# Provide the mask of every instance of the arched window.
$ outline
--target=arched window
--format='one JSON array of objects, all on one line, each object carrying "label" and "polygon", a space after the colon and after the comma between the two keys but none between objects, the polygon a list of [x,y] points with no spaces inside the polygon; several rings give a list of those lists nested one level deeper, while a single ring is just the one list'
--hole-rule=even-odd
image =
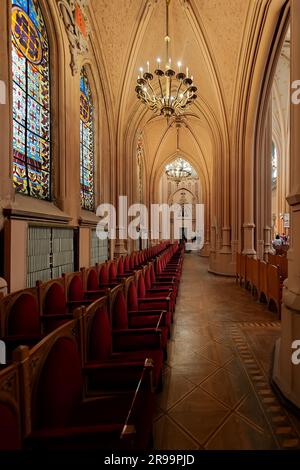
[{"label": "arched window", "polygon": [[12,0],[12,67],[13,89],[13,176],[14,186],[17,192],[41,199],[49,200],[51,196],[51,160],[50,137],[50,84],[49,61],[49,46],[46,26],[37,0]]},{"label": "arched window", "polygon": [[85,68],[83,67],[81,71],[80,86],[80,175],[81,197],[81,208],[88,210],[93,211],[95,207],[94,176],[94,112],[92,94],[89,82]]}]

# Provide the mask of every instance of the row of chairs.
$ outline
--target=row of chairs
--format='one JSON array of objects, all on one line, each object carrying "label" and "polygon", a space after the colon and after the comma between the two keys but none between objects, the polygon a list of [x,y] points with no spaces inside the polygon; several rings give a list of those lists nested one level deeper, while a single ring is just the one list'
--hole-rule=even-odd
[{"label": "row of chairs", "polygon": [[236,264],[236,281],[251,291],[251,293],[257,297],[259,301],[263,301],[267,303],[269,308],[273,310],[276,309],[279,317],[281,316],[282,293],[283,283],[288,276],[288,271],[287,258],[283,256],[268,254],[268,262],[237,253]]},{"label": "row of chairs", "polygon": [[[106,289],[105,296],[100,288],[99,297],[87,302],[72,304],[72,314],[65,318],[55,318],[60,324],[36,343],[19,346],[12,354],[12,362],[0,372],[0,449],[10,450],[24,447],[28,449],[147,449],[151,444],[154,407],[154,390],[162,388],[162,368],[167,339],[170,335],[183,260],[183,249],[176,244],[165,248],[153,262],[146,264],[116,285]],[[50,310],[47,295],[52,286],[62,286],[61,280],[50,281],[48,288],[37,288],[35,300]],[[86,274],[84,270],[64,278],[64,286],[70,287],[73,279],[81,280],[83,292]],[[51,295],[50,301],[55,303],[55,296]],[[63,290],[65,304],[67,298]]]},{"label": "row of chairs", "polygon": [[[0,338],[6,343],[8,360],[13,350],[20,344],[32,345],[41,340],[44,335],[49,333],[66,321],[72,319],[72,313],[78,306],[89,303],[105,293],[108,287],[114,287],[121,281],[116,279],[112,282],[101,284],[101,277],[97,275],[109,270],[109,267],[114,266],[115,262],[100,264],[94,268],[84,269],[78,272],[65,274],[60,278],[43,282],[38,281],[35,288],[25,289],[6,296],[0,303]],[[133,253],[132,258],[143,257],[145,263],[167,248],[168,244],[164,243],[142,253]],[[141,265],[134,264],[136,268]],[[127,276],[135,271],[130,271]]]}]

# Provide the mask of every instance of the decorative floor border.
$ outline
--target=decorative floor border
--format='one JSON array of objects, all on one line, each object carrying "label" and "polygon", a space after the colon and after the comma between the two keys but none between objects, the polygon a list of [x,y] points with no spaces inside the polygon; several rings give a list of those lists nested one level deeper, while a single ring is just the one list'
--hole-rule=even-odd
[{"label": "decorative floor border", "polygon": [[269,377],[266,376],[265,372],[257,360],[247,340],[246,336],[241,329],[244,327],[259,327],[263,328],[270,327],[276,327],[280,326],[280,322],[243,322],[231,326],[231,336],[239,357],[243,364],[245,370],[252,384],[264,412],[267,421],[273,433],[275,439],[280,449],[300,449],[300,437],[297,430],[289,417],[287,412],[280,403],[273,391],[269,382]]}]

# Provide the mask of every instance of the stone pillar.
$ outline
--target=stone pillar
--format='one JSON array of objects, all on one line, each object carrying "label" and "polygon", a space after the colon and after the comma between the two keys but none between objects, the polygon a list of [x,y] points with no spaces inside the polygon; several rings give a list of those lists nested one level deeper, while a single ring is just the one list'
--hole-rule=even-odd
[{"label": "stone pillar", "polygon": [[8,25],[9,27],[11,19],[10,7],[10,3],[5,0],[0,0],[0,9],[1,13],[0,18],[0,61],[1,65],[0,70],[0,120],[1,124],[0,129],[1,155],[0,186],[0,231],[3,227],[4,219],[2,215],[2,208],[10,206],[13,199],[13,194],[14,194],[12,182],[10,177],[11,171],[11,144],[12,140],[11,135],[11,89],[10,85],[11,81],[11,60],[9,48],[7,46],[7,39],[9,36]]},{"label": "stone pillar", "polygon": [[[276,345],[273,372],[273,381],[287,399],[300,409],[300,365],[293,364],[292,359],[292,355],[293,351],[292,346],[293,342],[300,339],[300,246],[299,242],[300,236],[300,161],[299,157],[300,149],[300,105],[291,105],[291,191],[287,199],[290,206],[291,214],[291,245],[288,254],[288,259],[289,263],[288,267],[289,273],[288,279],[285,283],[283,294],[282,317],[282,331],[281,336]],[[300,79],[300,4],[299,0],[291,0],[291,78],[292,82]]]},{"label": "stone pillar", "polygon": [[271,159],[272,151],[272,107],[270,102],[269,106],[266,126],[265,133],[265,140],[264,144],[265,160],[264,162],[265,166],[265,181],[264,188],[265,192],[264,217],[264,255],[267,255],[268,253],[273,251],[271,246],[272,228],[272,157]]},{"label": "stone pillar", "polygon": [[245,147],[246,151],[244,161],[243,186],[244,197],[243,200],[244,211],[243,230],[243,254],[248,255],[255,255],[256,253],[254,246],[255,225],[254,218],[254,168],[253,143],[248,136],[248,141],[245,142]]}]

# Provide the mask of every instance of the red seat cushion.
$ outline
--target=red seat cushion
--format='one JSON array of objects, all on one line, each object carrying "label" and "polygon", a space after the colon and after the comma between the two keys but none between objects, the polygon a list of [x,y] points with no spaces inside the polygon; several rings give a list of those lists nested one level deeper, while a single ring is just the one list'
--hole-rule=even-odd
[{"label": "red seat cushion", "polygon": [[118,271],[118,275],[123,275],[124,273],[124,265],[122,257],[121,256],[118,262],[118,266],[117,271]]},{"label": "red seat cushion", "polygon": [[100,268],[99,277],[99,284],[102,285],[108,284],[108,273],[106,264],[105,264]]},{"label": "red seat cushion", "polygon": [[137,361],[144,362],[146,358],[152,359],[154,363],[153,374],[153,381],[155,385],[158,385],[162,368],[163,362],[163,351],[160,349],[149,349],[151,350],[139,351],[133,351],[118,353],[113,353],[112,358],[115,360],[121,360],[127,362],[135,362]]},{"label": "red seat cushion", "polygon": [[143,275],[140,275],[138,281],[138,297],[141,298],[145,298],[146,296],[146,288],[144,279]]},{"label": "red seat cushion", "polygon": [[128,329],[128,313],[124,295],[122,291],[119,291],[116,296],[113,307],[113,316],[112,320],[114,329]]},{"label": "red seat cushion", "polygon": [[137,311],[138,309],[138,299],[137,290],[135,285],[134,282],[131,282],[131,283],[128,290],[128,295],[127,299],[128,303],[128,310],[131,311]]},{"label": "red seat cushion", "polygon": [[112,282],[110,281],[115,281],[116,279],[117,273],[116,266],[114,262],[111,262],[109,269],[109,281]]},{"label": "red seat cushion", "polygon": [[60,284],[55,282],[51,285],[46,294],[44,302],[43,311],[44,315],[49,315],[54,314],[59,315],[63,315],[67,313],[65,297],[65,293],[63,288]]},{"label": "red seat cushion", "polygon": [[93,291],[98,290],[99,287],[98,282],[98,278],[97,273],[95,269],[91,269],[88,276],[87,283],[87,290],[89,291]]},{"label": "red seat cushion", "polygon": [[83,385],[82,378],[80,357],[76,345],[72,339],[68,338],[59,338],[55,343],[48,356],[42,370],[38,385],[34,403],[32,405],[35,412],[34,417],[36,428],[44,428],[65,427],[72,421],[73,417],[77,412],[82,400],[82,389]]},{"label": "red seat cushion", "polygon": [[130,265],[129,258],[127,255],[124,260],[124,272],[129,272],[130,270]]},{"label": "red seat cushion", "polygon": [[82,280],[80,276],[79,275],[75,275],[72,279],[69,286],[68,295],[68,299],[71,301],[83,301],[84,299],[84,293]]},{"label": "red seat cushion", "polygon": [[36,335],[40,335],[41,330],[40,325],[40,318],[37,301],[34,296],[26,293],[22,293],[17,299],[10,310],[8,318],[7,333],[8,336],[13,335],[20,335],[24,336],[28,335],[32,336]]},{"label": "red seat cushion", "polygon": [[89,340],[90,352],[90,360],[101,361],[108,360],[112,352],[112,346],[111,327],[107,310],[104,306],[103,308],[99,308],[94,317],[93,323],[90,332]]}]

